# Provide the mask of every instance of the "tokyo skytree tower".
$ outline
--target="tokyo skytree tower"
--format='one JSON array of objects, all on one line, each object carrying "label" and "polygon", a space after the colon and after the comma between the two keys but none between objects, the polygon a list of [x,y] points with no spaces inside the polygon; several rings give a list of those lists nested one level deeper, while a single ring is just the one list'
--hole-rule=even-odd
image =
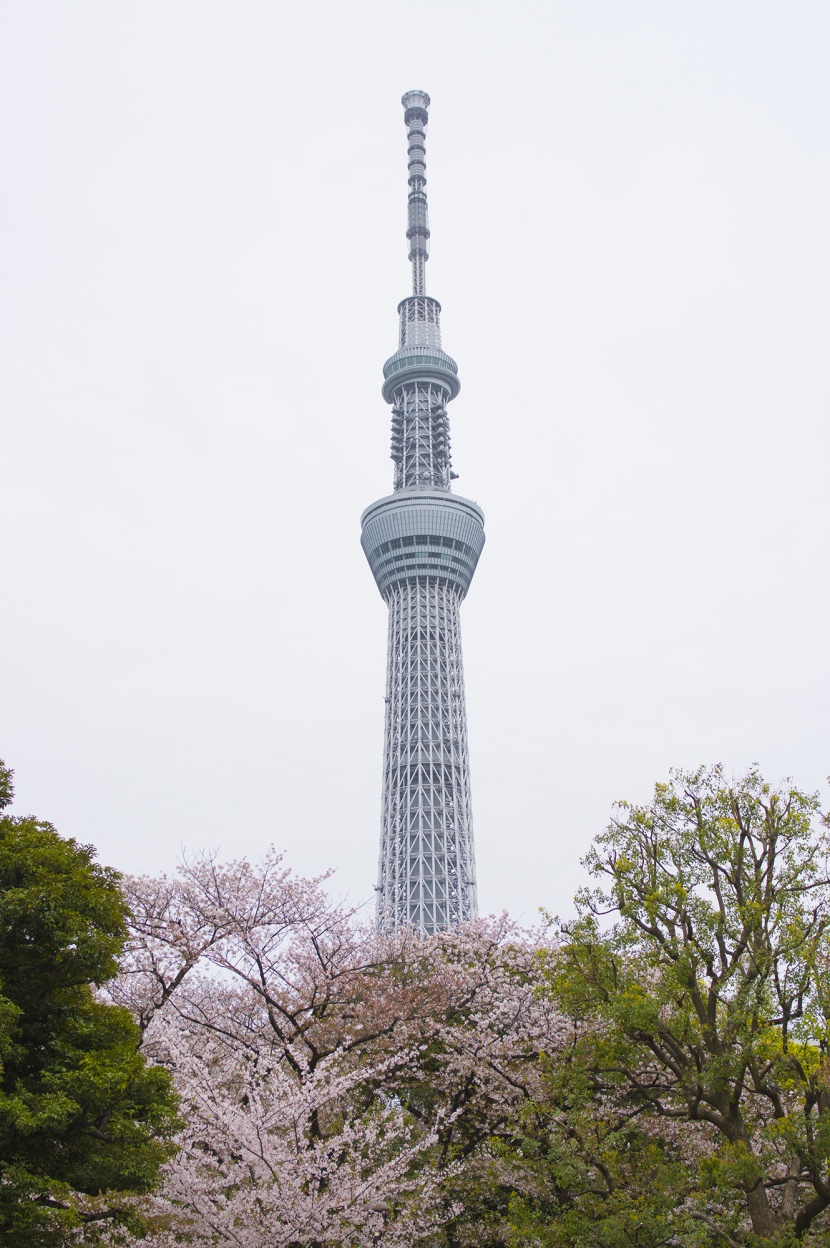
[{"label": "tokyo skytree tower", "polygon": [[362,545],[389,615],[381,837],[377,899],[379,924],[391,928],[410,925],[428,935],[477,916],[466,713],[459,615],[484,543],[483,512],[473,501],[452,494],[448,405],[460,389],[455,361],[441,349],[440,304],[424,292],[429,240],[425,169],[425,136],[430,98],[424,91],[408,91],[402,98],[408,135],[409,183],[407,236],[412,267],[412,294],[399,304],[399,348],[384,365],[383,397],[392,407],[393,493],[368,506],[362,517]]}]

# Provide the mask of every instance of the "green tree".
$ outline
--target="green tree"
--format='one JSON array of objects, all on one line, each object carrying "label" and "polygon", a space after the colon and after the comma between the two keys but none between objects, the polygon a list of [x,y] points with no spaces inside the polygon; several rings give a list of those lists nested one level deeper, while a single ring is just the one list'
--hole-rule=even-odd
[{"label": "green tree", "polygon": [[[719,768],[674,774],[645,807],[624,805],[588,855],[587,866],[600,886],[579,893],[577,920],[563,927],[563,946],[547,968],[548,989],[574,1023],[573,1041],[552,1063],[546,1104],[535,1107],[544,1127],[526,1131],[542,1161],[559,1228],[547,1243],[761,1246],[827,1243],[830,1236],[830,1085],[828,1012],[830,951],[830,881],[827,827],[815,797],[792,788],[773,789],[756,771],[731,784]],[[520,1198],[513,1217],[517,1240],[539,1237],[541,1200]],[[575,1209],[579,1215],[581,1240],[568,1239],[561,1228]],[[634,1217],[620,1240],[613,1238],[613,1217]]]},{"label": "green tree", "polygon": [[[175,1098],[167,1071],[148,1065],[139,1051],[140,1033],[128,1010],[99,1001],[93,988],[114,976],[126,936],[126,908],[115,872],[93,863],[94,849],[60,837],[51,825],[30,817],[0,816],[0,1226],[3,1242],[17,1248],[58,1244],[85,1229],[87,1239],[95,1239],[99,1228],[120,1222],[137,1225],[131,1197],[152,1189],[171,1150],[169,1140],[177,1126]],[[11,773],[0,761],[0,810],[12,801]]]},{"label": "green tree", "polygon": [[544,1058],[543,1090],[536,1100],[522,1108],[515,1123],[513,1139],[496,1150],[508,1233],[492,1244],[532,1244],[534,1248],[678,1248],[702,1242],[696,1233],[692,1239],[678,1237],[681,1228],[677,1213],[695,1188],[678,1142],[649,1131],[636,1107],[622,1099],[608,1096],[593,1072],[583,1032],[554,1056]]}]

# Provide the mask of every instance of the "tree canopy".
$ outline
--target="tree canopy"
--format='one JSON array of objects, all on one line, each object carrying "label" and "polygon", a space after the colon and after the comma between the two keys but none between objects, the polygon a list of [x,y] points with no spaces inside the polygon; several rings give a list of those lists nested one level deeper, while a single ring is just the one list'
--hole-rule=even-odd
[{"label": "tree canopy", "polygon": [[[717,768],[673,773],[646,805],[621,804],[585,859],[592,882],[577,895],[575,915],[553,934],[486,919],[425,939],[410,931],[381,932],[326,896],[324,881],[296,878],[272,851],[257,865],[196,855],[171,878],[123,879],[95,864],[91,852],[32,819],[0,819],[0,1129],[5,1185],[0,1187],[0,1227],[14,1248],[56,1242],[73,1228],[110,1239],[118,1217],[127,1240],[156,1248],[644,1248],[815,1248],[830,1242],[830,836],[816,796],[787,785],[773,788],[756,770],[733,782]],[[182,1109],[174,1157],[169,1154],[175,1107],[166,1070],[173,1073]]]},{"label": "tree canopy", "polygon": [[127,909],[116,872],[95,863],[93,849],[62,838],[48,822],[4,813],[12,798],[12,773],[0,762],[0,991],[0,1234],[12,1248],[58,1243],[85,1226],[89,1238],[114,1219],[134,1224],[129,1197],[149,1190],[158,1180],[160,1167],[171,1151],[169,1140],[176,1127],[176,1101],[167,1070],[149,1065],[139,1050],[140,1032],[128,1009],[99,1000],[94,988],[114,976],[127,933]]},{"label": "tree canopy", "polygon": [[[627,1209],[630,1244],[728,1244],[735,1248],[827,1241],[830,1230],[830,1073],[828,1062],[830,987],[830,880],[827,827],[816,797],[791,787],[773,788],[754,770],[735,783],[718,768],[673,774],[646,806],[622,805],[587,857],[587,866],[598,885],[580,892],[577,920],[562,927],[563,946],[548,964],[547,984],[561,1010],[574,1021],[573,1040],[550,1067],[547,1139],[568,1147],[575,1163],[559,1209],[581,1210],[583,1243],[610,1243],[606,1213]],[[651,1157],[645,1171],[620,1188],[621,1179],[634,1156]],[[522,1208],[530,1233],[540,1224],[528,1202]],[[671,1195],[655,1210],[654,1189]],[[570,1243],[555,1233],[544,1242]]]},{"label": "tree canopy", "polygon": [[416,1243],[443,1242],[465,1224],[467,1203],[475,1220],[491,1145],[535,1086],[538,1053],[555,1042],[556,1014],[535,989],[536,944],[504,920],[481,921],[425,940],[409,930],[385,935],[327,897],[318,880],[299,879],[272,853],[260,863],[221,863],[203,855],[183,864],[174,879],[127,881],[133,937],[122,975],[110,988],[114,999],[128,1002],[145,1030],[145,1047],[175,1070],[186,1125],[157,1203],[160,1221],[150,1240],[158,1248],[172,1248],[180,1236],[196,1248],[294,1248],[333,1245],[408,1247]]}]

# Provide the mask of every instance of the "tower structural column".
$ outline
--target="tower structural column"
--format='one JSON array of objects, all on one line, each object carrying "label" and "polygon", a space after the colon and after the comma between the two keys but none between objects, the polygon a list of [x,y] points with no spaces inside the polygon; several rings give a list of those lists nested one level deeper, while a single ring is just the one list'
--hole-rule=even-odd
[{"label": "tower structural column", "polygon": [[425,168],[425,137],[430,99],[424,91],[409,91],[402,97],[409,142],[408,238],[413,294],[399,303],[399,348],[384,366],[383,397],[392,407],[393,493],[372,504],[362,515],[362,545],[389,614],[381,835],[377,899],[379,924],[392,928],[409,925],[427,935],[476,917],[477,908],[466,713],[459,614],[484,544],[484,515],[476,503],[451,493],[452,473],[447,405],[460,391],[456,362],[441,349],[440,304],[424,292],[429,240]]}]

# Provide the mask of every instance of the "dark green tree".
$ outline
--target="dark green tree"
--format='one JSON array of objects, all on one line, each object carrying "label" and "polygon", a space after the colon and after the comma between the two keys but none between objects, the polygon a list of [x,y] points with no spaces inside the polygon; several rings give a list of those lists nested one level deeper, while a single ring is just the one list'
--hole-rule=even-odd
[{"label": "dark green tree", "polygon": [[[79,1233],[94,1241],[99,1228],[117,1223],[137,1226],[133,1197],[152,1189],[171,1150],[170,1139],[176,1128],[176,1101],[167,1070],[149,1065],[139,1051],[140,1033],[128,1010],[98,1000],[94,988],[114,976],[126,936],[126,908],[115,872],[94,863],[94,849],[60,837],[50,823],[0,813],[0,1237],[11,1248],[46,1248]],[[0,761],[0,811],[11,802],[11,772]]]},{"label": "dark green tree", "polygon": [[765,1248],[830,1243],[830,980],[830,871],[827,829],[815,796],[788,787],[774,789],[755,771],[730,784],[718,768],[674,775],[645,806],[622,805],[607,831],[596,840],[586,864],[600,886],[578,895],[578,919],[563,927],[563,945],[547,969],[548,989],[574,1024],[573,1042],[552,1060],[547,1102],[535,1107],[522,1148],[540,1176],[536,1191],[514,1202],[514,1238],[552,1244],[729,1245],[733,1248]]}]

